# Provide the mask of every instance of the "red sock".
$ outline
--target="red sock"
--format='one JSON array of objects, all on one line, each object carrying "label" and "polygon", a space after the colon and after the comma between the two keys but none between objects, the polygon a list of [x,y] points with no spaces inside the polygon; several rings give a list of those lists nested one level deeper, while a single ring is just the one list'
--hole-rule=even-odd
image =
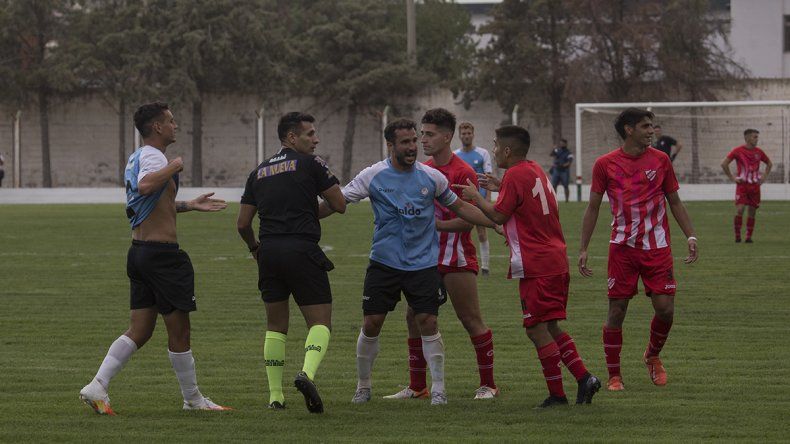
[{"label": "red sock", "polygon": [[494,361],[494,349],[491,329],[478,336],[470,337],[476,353],[478,369],[480,377],[480,386],[487,386],[494,389],[496,388],[493,375]]},{"label": "red sock", "polygon": [[603,326],[603,341],[608,373],[610,378],[621,375],[620,370],[620,355],[622,347],[622,329],[614,329]]},{"label": "red sock", "polygon": [[747,217],[747,224],[746,239],[751,239],[754,228],[755,222],[755,218],[751,217]]},{"label": "red sock", "polygon": [[559,349],[556,342],[552,342],[536,350],[541,363],[544,376],[550,395],[557,397],[564,397],[565,395],[562,382],[561,361]]},{"label": "red sock", "polygon": [[582,360],[577,351],[573,338],[567,333],[565,332],[555,339],[561,354],[562,361],[577,381],[581,380],[587,373],[587,370]]},{"label": "red sock", "polygon": [[734,223],[735,236],[738,241],[741,237],[742,219],[742,215],[736,215],[734,218]]},{"label": "red sock", "polygon": [[656,316],[654,316],[651,323],[650,337],[645,357],[658,356],[662,349],[666,341],[673,322],[668,323]]},{"label": "red sock", "polygon": [[426,373],[427,363],[424,356],[422,346],[422,338],[408,338],[409,362],[409,369],[410,381],[409,388],[415,391],[420,391],[425,389],[427,385],[426,380]]}]

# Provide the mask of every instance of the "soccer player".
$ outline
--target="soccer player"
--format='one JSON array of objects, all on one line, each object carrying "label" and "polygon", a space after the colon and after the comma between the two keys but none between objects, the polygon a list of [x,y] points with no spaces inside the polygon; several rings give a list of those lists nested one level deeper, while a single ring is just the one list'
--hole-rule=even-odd
[{"label": "soccer player", "polygon": [[127,255],[127,274],[130,280],[130,327],[113,342],[93,380],[80,391],[80,399],[100,414],[114,415],[107,392],[110,381],[125,365],[134,353],[151,338],[157,321],[157,314],[161,314],[167,328],[169,357],[181,388],[184,410],[230,410],[204,397],[197,386],[195,364],[190,346],[190,329],[189,312],[196,310],[194,290],[194,271],[187,253],[179,249],[176,233],[176,213],[191,211],[217,212],[227,207],[223,200],[210,198],[214,193],[204,194],[191,201],[175,201],[183,161],[180,157],[168,161],[165,155],[166,148],[176,141],[175,134],[178,127],[167,104],[156,102],[140,106],[134,115],[135,126],[142,136],[145,144],[131,155],[125,171],[127,201],[126,210],[132,229],[132,244]]},{"label": "soccer player", "polygon": [[[745,144],[732,149],[721,163],[723,170],[729,179],[736,183],[736,214],[734,220],[735,242],[741,242],[742,217],[745,208],[748,208],[747,217],[746,243],[752,243],[752,236],[755,224],[756,211],[759,207],[761,199],[760,187],[766,177],[770,174],[772,167],[772,162],[767,156],[757,145],[760,133],[755,129],[745,129],[744,134]],[[737,171],[737,176],[733,176],[729,166],[734,159],[736,161]],[[764,174],[760,173],[760,162],[764,162],[766,166]]]},{"label": "soccer player", "polygon": [[679,188],[669,157],[650,147],[653,134],[653,112],[629,107],[617,117],[614,127],[624,142],[618,149],[598,158],[594,164],[589,204],[583,218],[578,266],[581,274],[588,277],[593,275],[587,264],[588,256],[587,249],[597,220],[604,192],[608,195],[613,217],[608,263],[608,315],[603,330],[603,342],[609,376],[608,390],[619,391],[624,389],[620,366],[620,355],[623,340],[622,327],[630,300],[638,291],[638,278],[642,279],[646,296],[650,297],[655,313],[650,326],[650,335],[643,359],[653,384],[661,386],[667,384],[667,376],[659,355],[668,337],[673,321],[676,288],[666,207],[667,201],[674,217],[687,238],[688,254],[684,262],[688,264],[695,262],[698,257],[697,239],[689,216],[677,192]]},{"label": "soccer player", "polygon": [[[450,210],[436,202],[435,209],[437,215],[436,226],[439,232],[439,250],[438,269],[457,316],[470,336],[470,340],[475,351],[480,379],[480,384],[476,390],[474,399],[488,399],[496,397],[499,391],[494,381],[494,350],[492,332],[484,322],[480,311],[476,278],[478,267],[475,249],[471,239],[472,225],[459,218]],[[436,108],[427,111],[422,118],[421,141],[425,154],[432,157],[424,164],[440,171],[446,178],[451,187],[455,184],[466,184],[467,179],[477,183],[476,172],[450,149],[456,125],[456,117],[446,109]],[[415,312],[408,307],[406,318],[409,332],[408,349],[410,384],[398,393],[384,398],[391,399],[427,398],[426,366],[419,329],[414,318]]]},{"label": "soccer player", "polygon": [[[673,163],[677,156],[683,148],[683,145],[675,139],[666,135],[662,135],[662,129],[660,125],[654,125],[654,137],[655,143],[654,147],[660,151],[664,152],[668,156]],[[674,153],[672,149],[673,145],[675,148]]]},{"label": "soccer player", "polygon": [[568,148],[566,139],[560,139],[559,145],[552,150],[551,157],[554,157],[553,165],[551,169],[551,184],[556,195],[557,186],[562,183],[565,193],[565,201],[569,202],[570,165],[572,164],[574,157]]},{"label": "soccer player", "polygon": [[536,348],[550,395],[537,407],[544,408],[568,403],[563,387],[560,362],[564,363],[578,382],[576,404],[590,403],[601,385],[600,381],[587,370],[570,335],[559,327],[558,322],[565,319],[570,277],[565,243],[560,224],[556,197],[545,173],[537,163],[526,158],[530,145],[530,134],[522,127],[509,125],[496,129],[494,156],[498,166],[507,170],[501,181],[490,175],[480,182],[491,191],[500,191],[495,205],[485,200],[471,180],[465,185],[457,185],[465,197],[473,200],[492,221],[503,226],[511,252],[508,279],[518,278],[524,325],[528,336]]},{"label": "soccer player", "polygon": [[[307,324],[308,332],[304,347],[305,355],[302,371],[297,374],[294,383],[304,397],[309,412],[323,413],[323,403],[313,381],[319,366],[327,351],[330,338],[332,298],[327,272],[335,268],[318,244],[321,232],[318,216],[318,194],[335,211],[345,213],[346,204],[337,180],[320,157],[313,154],[319,140],[312,115],[292,111],[281,117],[277,128],[282,147],[278,153],[262,163],[249,175],[242,198],[237,225],[239,233],[258,263],[259,277],[258,282],[267,315],[267,329],[264,345],[264,356],[270,393],[269,408],[280,409],[285,407],[282,378],[285,361],[285,348],[289,322],[289,295],[292,294]],[[260,221],[259,238],[256,242],[251,222],[257,212]]]},{"label": "soccer player", "polygon": [[[465,121],[458,124],[459,137],[462,143],[462,147],[454,151],[454,154],[461,158],[465,162],[478,174],[492,174],[492,168],[491,157],[487,149],[473,145],[474,137],[474,127],[471,122]],[[477,226],[476,228],[480,251],[480,261],[481,275],[486,276],[489,274],[490,250],[489,242],[487,236],[486,228],[482,226]],[[491,201],[491,197],[487,190],[481,187],[478,191],[489,201]]]},{"label": "soccer player", "polygon": [[[358,381],[352,403],[365,403],[371,399],[371,378],[372,368],[379,349],[378,337],[388,312],[393,311],[403,292],[412,311],[421,337],[423,353],[431,373],[431,405],[447,404],[447,398],[444,385],[444,347],[437,320],[440,294],[440,278],[437,268],[439,252],[435,218],[434,199],[470,223],[496,227],[476,207],[458,198],[450,188],[444,175],[438,171],[417,162],[417,142],[416,123],[407,119],[397,119],[386,126],[384,133],[391,157],[362,170],[342,191],[347,201],[353,203],[368,197],[373,207],[375,226],[369,264],[366,272],[362,305],[363,311],[363,326],[358,337],[357,348],[357,361]],[[325,201],[319,207],[319,217],[326,217],[334,212]]]}]

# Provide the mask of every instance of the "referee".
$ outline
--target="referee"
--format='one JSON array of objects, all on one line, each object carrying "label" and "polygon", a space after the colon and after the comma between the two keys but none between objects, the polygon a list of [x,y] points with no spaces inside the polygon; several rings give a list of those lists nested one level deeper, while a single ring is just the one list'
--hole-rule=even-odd
[{"label": "referee", "polygon": [[[330,337],[332,297],[327,273],[334,267],[318,244],[322,232],[318,219],[318,195],[322,197],[333,210],[341,213],[345,212],[346,202],[341,192],[338,181],[321,158],[313,154],[319,141],[314,124],[314,116],[298,112],[291,112],[281,117],[277,129],[282,148],[275,156],[263,162],[249,175],[242,198],[237,224],[238,232],[258,262],[259,276],[258,282],[267,315],[267,329],[264,345],[264,356],[270,392],[269,408],[280,409],[285,407],[282,378],[285,361],[285,347],[289,321],[288,297],[292,294],[304,317],[309,330],[305,344],[305,356],[303,368],[296,376],[294,383],[305,399],[308,410],[313,413],[323,413],[323,404],[313,381],[317,370],[326,352]],[[255,239],[252,223],[256,211],[260,220],[259,241]]]}]

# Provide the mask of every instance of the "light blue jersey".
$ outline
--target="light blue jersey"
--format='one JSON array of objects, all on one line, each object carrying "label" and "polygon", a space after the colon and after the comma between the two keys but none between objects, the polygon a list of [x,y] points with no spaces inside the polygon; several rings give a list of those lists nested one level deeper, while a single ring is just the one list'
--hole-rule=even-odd
[{"label": "light blue jersey", "polygon": [[396,269],[406,271],[414,271],[438,266],[438,235],[436,231],[434,215],[434,199],[444,206],[452,205],[457,199],[456,194],[449,188],[447,179],[441,172],[418,162],[410,171],[399,171],[391,165],[390,159],[386,159],[363,170],[347,185],[341,190],[347,201],[355,203],[369,196],[374,212],[374,231],[370,259]]},{"label": "light blue jersey", "polygon": [[[138,182],[149,173],[157,171],[167,166],[167,160],[163,153],[157,149],[150,146],[145,146],[139,148],[132,153],[125,168],[125,181],[127,203],[126,210],[132,229],[140,225],[152,212],[165,189],[167,184],[157,191],[149,195],[139,195]],[[179,181],[177,174],[173,176],[177,192],[179,185]]]},{"label": "light blue jersey", "polygon": [[[486,149],[476,146],[472,151],[466,151],[462,148],[455,150],[454,154],[461,158],[465,162],[472,167],[477,174],[493,173],[490,154]],[[479,188],[481,194],[485,197],[487,192],[484,188]]]}]

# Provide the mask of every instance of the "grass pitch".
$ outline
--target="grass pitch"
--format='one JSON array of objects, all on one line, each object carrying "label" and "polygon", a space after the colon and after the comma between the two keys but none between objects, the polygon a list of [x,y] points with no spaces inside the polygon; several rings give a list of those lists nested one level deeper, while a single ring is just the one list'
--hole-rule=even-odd
[{"label": "grass pitch", "polygon": [[[287,411],[267,410],[268,395],[262,353],[266,317],[256,287],[256,269],[235,231],[236,205],[219,214],[180,214],[179,240],[194,262],[199,310],[192,317],[192,341],[201,391],[215,401],[236,408],[235,412],[182,412],[180,392],[166,353],[166,332],[161,321],[152,339],[111,383],[110,396],[118,417],[99,417],[78,401],[78,392],[93,376],[112,341],[125,330],[128,320],[128,281],[125,274],[125,257],[131,235],[121,205],[0,206],[0,441],[249,441],[301,442],[328,441],[696,441],[717,440],[786,441],[790,408],[790,355],[788,349],[790,238],[786,231],[790,202],[766,202],[759,211],[754,245],[732,243],[732,204],[728,202],[687,203],[700,240],[701,260],[689,267],[679,261],[685,254],[681,231],[673,223],[678,291],[674,326],[663,355],[670,383],[662,389],[651,384],[641,361],[652,315],[649,301],[641,295],[633,299],[624,329],[623,372],[627,390],[619,393],[599,392],[591,406],[532,410],[547,394],[534,348],[523,332],[516,282],[506,280],[507,250],[498,236],[492,243],[492,276],[478,279],[483,318],[494,331],[497,382],[501,389],[500,398],[489,402],[471,400],[478,383],[473,348],[448,303],[441,311],[440,322],[447,353],[446,376],[450,404],[437,408],[424,401],[382,401],[408,381],[403,303],[389,316],[381,337],[381,351],[375,364],[373,401],[360,407],[349,403],[355,388],[355,342],[361,319],[361,292],[372,230],[372,214],[367,204],[351,206],[347,214],[326,219],[322,242],[337,268],[330,274],[335,302],[332,341],[316,380],[326,407],[325,415],[308,415],[291,379],[301,367],[306,328],[293,303],[285,375]],[[569,320],[562,324],[574,337],[589,369],[606,381],[600,329],[606,314],[606,260],[609,216],[605,207],[590,249],[594,278],[582,279],[575,267],[583,203],[561,204],[561,218],[569,249],[572,275]],[[575,396],[576,385],[569,373],[564,373],[567,394]]]}]

